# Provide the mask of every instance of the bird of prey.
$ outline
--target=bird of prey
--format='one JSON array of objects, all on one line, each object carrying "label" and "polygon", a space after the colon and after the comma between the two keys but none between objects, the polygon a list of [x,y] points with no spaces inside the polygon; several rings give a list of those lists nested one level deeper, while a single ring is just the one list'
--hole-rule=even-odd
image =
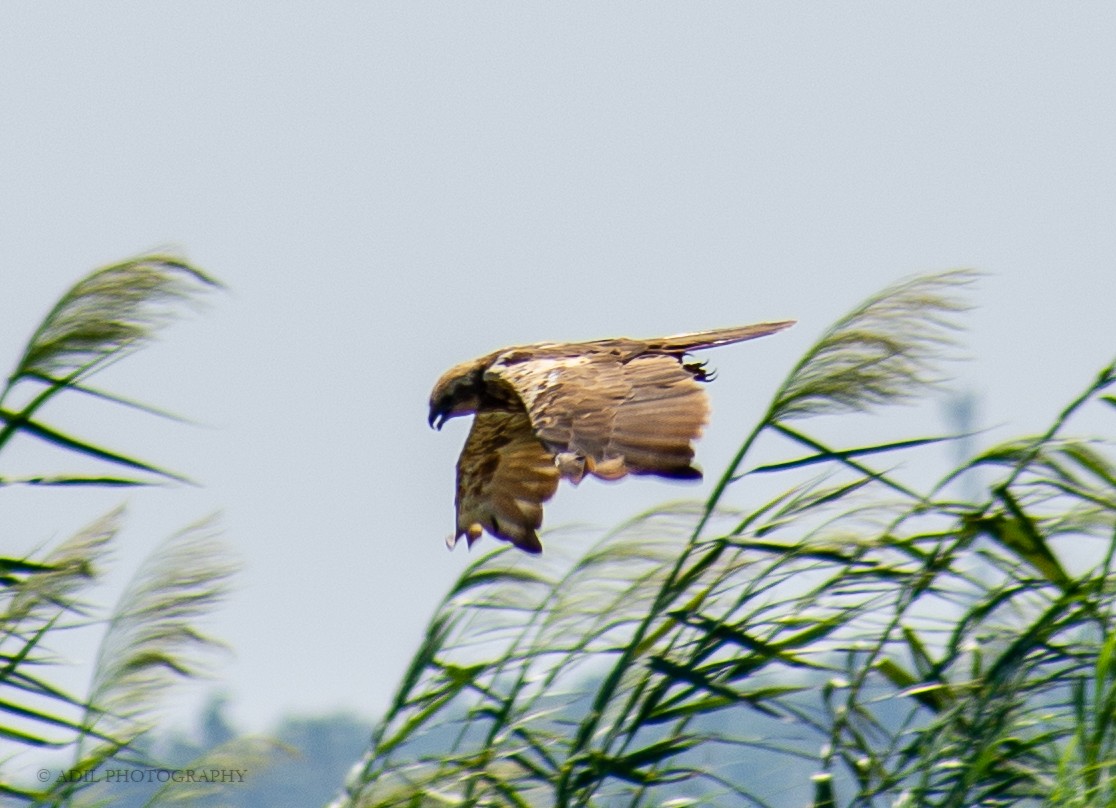
[{"label": "bird of prey", "polygon": [[621,338],[579,343],[544,343],[504,348],[449,369],[437,382],[430,397],[429,424],[439,429],[450,418],[474,413],[472,427],[457,464],[456,533],[446,541],[451,548],[463,535],[471,546],[485,531],[530,553],[542,552],[536,531],[542,523],[542,504],[554,496],[560,477],[577,484],[586,474],[613,481],[630,474],[700,480],[701,471],[693,465],[693,441],[699,437],[710,411],[706,395],[699,383],[712,380],[703,363],[687,361],[689,352],[766,336],[791,326],[795,321],[781,321],[642,340]]}]

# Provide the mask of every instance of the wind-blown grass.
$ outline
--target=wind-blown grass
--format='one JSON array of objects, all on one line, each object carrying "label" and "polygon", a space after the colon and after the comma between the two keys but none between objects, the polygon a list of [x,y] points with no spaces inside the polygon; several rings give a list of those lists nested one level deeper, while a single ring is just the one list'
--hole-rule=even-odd
[{"label": "wind-blown grass", "polygon": [[178,258],[168,255],[149,255],[100,269],[88,275],[66,292],[37,328],[10,378],[14,382],[28,377],[54,383],[91,372],[104,362],[144,346],[152,340],[160,329],[177,319],[184,305],[196,302],[207,287],[217,287],[216,281]]},{"label": "wind-blown grass", "polygon": [[195,677],[205,672],[201,665],[207,651],[221,649],[220,644],[200,632],[196,625],[228,594],[228,584],[235,568],[223,543],[216,538],[211,519],[176,533],[157,547],[139,568],[108,618],[95,665],[95,674],[88,701],[96,708],[85,716],[91,728],[99,728],[101,723],[131,725],[131,734],[147,729],[154,718],[162,696],[176,679]]},{"label": "wind-blown grass", "polygon": [[[1071,418],[1084,407],[1112,407],[1113,370],[1109,366],[1059,414],[1048,433],[983,452],[927,490],[914,490],[873,461],[900,450],[913,459],[942,439],[936,437],[849,448],[828,446],[802,427],[810,415],[859,412],[912,400],[942,382],[973,273],[954,272],[911,279],[869,300],[831,328],[794,368],[704,504],[658,509],[616,529],[580,559],[533,559],[503,549],[474,561],[442,604],[369,749],[334,806],[802,805],[833,806],[1112,805],[1116,738],[1112,559],[1116,556],[1116,468],[1105,445],[1061,436]],[[780,435],[791,448],[789,459],[742,472],[753,443],[763,434]],[[975,467],[994,477],[980,501],[958,502],[944,494],[953,478]],[[757,500],[750,483],[756,474],[787,476],[788,489],[768,501]],[[1088,548],[1068,565],[1063,546],[1071,541]]]},{"label": "wind-blown grass", "polygon": [[[15,763],[27,764],[27,749],[71,751],[70,773],[88,772],[107,762],[146,762],[136,744],[153,724],[163,697],[178,681],[201,674],[214,644],[200,629],[201,622],[226,593],[234,565],[210,523],[202,523],[170,537],[143,563],[113,611],[104,619],[93,595],[122,522],[122,509],[116,508],[43,556],[32,558],[0,558],[0,738],[8,744],[0,768],[0,795],[20,804],[67,806],[97,803],[96,786],[80,777],[50,777],[44,782],[21,777]],[[70,288],[39,326],[0,394],[0,457],[14,435],[23,434],[128,473],[112,471],[0,479],[0,486],[35,485],[137,486],[182,477],[124,453],[73,436],[41,420],[42,407],[57,396],[83,394],[164,416],[160,411],[87,386],[87,380],[98,371],[149,343],[160,329],[217,283],[174,256],[150,255],[97,270]],[[70,631],[95,627],[102,622],[105,631],[90,690],[85,696],[64,691],[53,682],[60,647]],[[166,789],[158,798],[165,803],[183,799],[183,790]]]},{"label": "wind-blown grass", "polygon": [[[20,484],[57,485],[137,486],[149,484],[158,478],[181,480],[185,478],[135,457],[93,444],[42,421],[37,413],[57,395],[83,393],[167,417],[166,413],[87,386],[88,377],[150,343],[160,330],[176,318],[183,307],[197,304],[205,293],[219,285],[197,269],[170,255],[149,255],[96,270],[69,289],[39,325],[0,393],[0,454],[17,433],[56,445],[68,452],[83,455],[150,476],[120,476],[113,473],[41,476],[26,478],[0,477],[0,486]],[[32,387],[30,398],[20,406],[7,406],[17,389]]]}]

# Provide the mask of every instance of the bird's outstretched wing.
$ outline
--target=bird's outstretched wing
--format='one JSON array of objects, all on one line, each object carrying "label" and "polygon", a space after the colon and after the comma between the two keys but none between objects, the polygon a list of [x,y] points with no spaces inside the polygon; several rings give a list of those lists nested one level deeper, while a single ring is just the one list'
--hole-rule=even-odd
[{"label": "bird's outstretched wing", "polygon": [[703,375],[699,367],[682,365],[679,355],[647,353],[628,358],[623,351],[597,350],[575,355],[526,356],[514,351],[497,359],[485,374],[486,383],[505,387],[522,401],[537,436],[555,455],[560,474],[576,483],[587,473],[606,479],[617,479],[628,474],[650,474],[673,478],[700,478],[701,472],[692,465],[694,454],[692,443],[700,434],[710,412],[706,396],[694,377]]},{"label": "bird's outstretched wing", "polygon": [[476,414],[468,437],[457,464],[456,533],[449,543],[451,547],[464,535],[470,546],[481,536],[482,530],[532,553],[542,552],[537,532],[542,520],[542,504],[552,497],[558,485],[559,475],[554,456],[536,435],[527,412],[522,409],[498,409],[482,407]]}]

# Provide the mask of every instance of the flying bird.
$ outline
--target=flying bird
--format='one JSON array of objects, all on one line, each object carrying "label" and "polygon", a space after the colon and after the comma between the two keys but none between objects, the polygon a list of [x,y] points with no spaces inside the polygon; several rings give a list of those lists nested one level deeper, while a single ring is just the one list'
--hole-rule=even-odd
[{"label": "flying bird", "polygon": [[470,546],[485,532],[530,553],[542,552],[537,530],[542,522],[542,505],[554,495],[561,477],[576,485],[587,475],[613,481],[630,474],[679,479],[701,479],[701,471],[693,465],[693,445],[708,419],[709,403],[700,383],[713,378],[702,362],[686,361],[690,352],[766,336],[791,326],[796,321],[781,321],[642,340],[623,338],[577,343],[544,343],[504,348],[449,369],[437,382],[430,397],[429,424],[439,429],[450,418],[473,413],[475,419],[457,464],[456,531],[446,542],[452,548],[463,535]]}]

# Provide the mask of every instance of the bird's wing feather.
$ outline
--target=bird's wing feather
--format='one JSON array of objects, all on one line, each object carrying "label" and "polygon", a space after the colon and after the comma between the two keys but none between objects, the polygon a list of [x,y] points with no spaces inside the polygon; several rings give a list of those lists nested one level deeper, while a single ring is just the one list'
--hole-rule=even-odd
[{"label": "bird's wing feather", "polygon": [[795,324],[795,320],[787,320],[716,329],[649,339],[638,339],[624,338],[603,340],[583,344],[587,350],[614,349],[619,347],[622,352],[630,352],[628,357],[640,353],[664,353],[677,356],[694,351],[727,345],[758,338],[779,332]]},{"label": "bird's wing feather", "polygon": [[486,382],[510,388],[524,404],[539,438],[556,453],[561,473],[576,482],[587,472],[606,479],[616,479],[630,473],[682,478],[700,477],[700,472],[691,465],[693,457],[692,441],[699,436],[708,416],[708,401],[692,370],[683,366],[675,356],[645,353],[625,362],[622,354],[604,350],[569,356],[545,356],[531,359],[512,352],[498,359],[486,372]]},{"label": "bird's wing feather", "polygon": [[465,535],[470,545],[485,531],[528,552],[539,553],[541,546],[536,531],[541,526],[543,512],[541,504],[553,497],[560,477],[552,454],[536,435],[526,411],[521,408],[509,410],[482,407],[477,413],[457,465],[456,532],[453,541]]}]

